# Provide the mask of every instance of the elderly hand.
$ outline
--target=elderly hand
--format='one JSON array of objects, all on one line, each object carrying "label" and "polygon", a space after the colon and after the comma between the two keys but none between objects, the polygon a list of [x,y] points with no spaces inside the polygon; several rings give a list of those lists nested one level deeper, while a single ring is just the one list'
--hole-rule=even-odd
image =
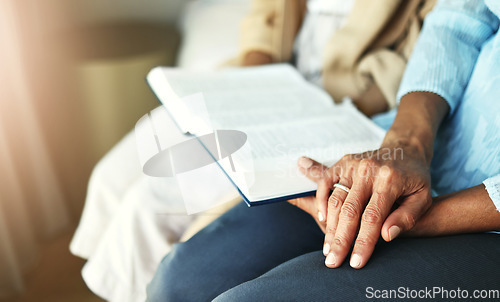
[{"label": "elderly hand", "polygon": [[[362,268],[368,261],[380,236],[387,241],[391,241],[402,232],[410,230],[431,205],[430,182],[429,168],[433,152],[433,143],[439,125],[449,110],[446,101],[436,94],[425,92],[413,92],[404,96],[401,100],[396,118],[391,128],[387,133],[380,149],[360,154],[347,155],[330,168],[324,166],[308,158],[299,158],[299,167],[304,174],[318,183],[316,198],[295,200],[295,204],[309,212],[318,221],[326,219],[324,253],[326,257],[325,264],[332,269],[339,266],[344,262],[354,242],[353,250],[350,259],[350,265],[355,268]],[[334,188],[334,184],[342,185]]]},{"label": "elderly hand", "polygon": [[[397,147],[385,147],[375,151],[345,156],[325,173],[323,179],[318,182],[317,207],[327,217],[325,240],[323,252],[327,257],[325,262],[327,266],[332,268],[340,266],[346,257],[353,243],[354,247],[350,261],[351,267],[360,268],[366,264],[372,253],[380,235],[387,241],[391,241],[403,231],[411,229],[419,218],[431,206],[430,177],[425,157],[417,149]],[[314,162],[309,168],[301,168],[307,176],[311,167],[317,170],[318,163]],[[332,194],[328,197],[328,192],[333,188]],[[332,187],[337,183],[343,186]]]}]

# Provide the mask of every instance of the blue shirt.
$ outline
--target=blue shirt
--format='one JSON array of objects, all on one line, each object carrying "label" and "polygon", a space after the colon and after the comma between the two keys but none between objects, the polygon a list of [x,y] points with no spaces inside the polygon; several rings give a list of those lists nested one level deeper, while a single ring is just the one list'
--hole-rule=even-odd
[{"label": "blue shirt", "polygon": [[[424,91],[436,93],[445,99],[450,107],[450,112],[441,125],[436,138],[434,156],[431,166],[432,188],[439,195],[453,192],[484,183],[491,198],[500,212],[500,36],[499,31],[500,1],[490,0],[471,0],[465,1],[450,0],[439,2],[425,20],[421,34],[410,59],[398,93],[398,99],[411,92]],[[374,120],[386,123],[395,114],[389,114]]]}]

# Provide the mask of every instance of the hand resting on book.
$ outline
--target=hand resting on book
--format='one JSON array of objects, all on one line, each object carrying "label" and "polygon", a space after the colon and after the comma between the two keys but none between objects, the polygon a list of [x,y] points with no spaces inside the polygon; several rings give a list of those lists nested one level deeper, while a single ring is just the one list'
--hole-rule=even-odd
[{"label": "hand resting on book", "polygon": [[[334,269],[342,264],[354,243],[349,265],[355,268],[361,268],[366,265],[380,236],[386,241],[391,241],[400,235],[409,236],[434,236],[492,231],[500,229],[500,217],[487,193],[483,184],[450,194],[439,196],[431,199],[429,170],[433,154],[434,139],[439,125],[449,110],[447,103],[438,95],[426,92],[412,92],[402,98],[397,117],[379,149],[375,151],[348,155],[329,168],[313,160],[304,157],[300,158],[298,164],[301,171],[318,184],[316,196],[289,201],[313,216],[325,233],[324,253],[326,257],[325,264]],[[334,188],[331,194],[331,189],[336,182],[349,189]]]},{"label": "hand resting on book", "polygon": [[[291,202],[311,214],[325,233],[325,239],[323,252],[327,258],[325,264],[332,268],[340,266],[344,261],[353,243],[355,243],[350,262],[352,267],[357,268],[364,266],[370,257],[380,236],[387,241],[391,241],[404,231],[411,229],[419,218],[431,206],[430,177],[424,157],[410,148],[403,149],[399,147],[383,147],[377,150],[358,154],[347,155],[330,168],[308,158],[299,158],[299,168],[307,176],[318,183],[317,196],[298,199]],[[339,188],[331,189],[336,182],[350,189],[349,193]]]},{"label": "hand resting on book", "polygon": [[[368,261],[380,236],[387,241],[391,241],[402,232],[412,229],[419,218],[428,210],[432,203],[431,194],[429,169],[432,156],[434,137],[440,122],[447,112],[448,107],[442,99],[427,94],[421,95],[417,93],[406,98],[418,98],[420,102],[402,101],[395,121],[378,150],[345,156],[330,168],[304,157],[299,160],[299,167],[302,172],[318,184],[316,197],[291,202],[305,210],[318,220],[325,220],[319,224],[325,232],[324,253],[326,257],[325,264],[332,268],[338,267],[344,262],[354,242],[354,246],[350,260],[350,265],[355,268],[362,268]],[[349,193],[336,187],[330,196],[330,192],[336,182],[350,189]]]}]

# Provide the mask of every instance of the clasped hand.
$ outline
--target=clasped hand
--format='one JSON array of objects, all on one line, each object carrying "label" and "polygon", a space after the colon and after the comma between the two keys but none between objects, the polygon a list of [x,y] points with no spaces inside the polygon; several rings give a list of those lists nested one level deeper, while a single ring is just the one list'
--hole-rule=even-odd
[{"label": "clasped hand", "polygon": [[[424,156],[417,148],[385,147],[377,150],[358,154],[346,155],[330,168],[306,157],[301,157],[298,162],[299,169],[310,179],[316,182],[318,186],[316,196],[296,199],[288,201],[312,215],[325,234],[323,253],[326,257],[325,264],[331,268],[339,267],[346,259],[352,247],[350,265],[354,268],[362,268],[368,261],[380,236],[386,241],[391,241],[403,232],[410,230],[431,205],[430,182],[429,168]],[[346,187],[333,187],[338,183]]]}]

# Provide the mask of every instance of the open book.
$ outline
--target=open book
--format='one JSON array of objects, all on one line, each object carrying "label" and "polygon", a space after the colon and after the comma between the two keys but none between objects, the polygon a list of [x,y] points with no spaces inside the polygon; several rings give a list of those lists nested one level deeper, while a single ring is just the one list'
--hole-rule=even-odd
[{"label": "open book", "polygon": [[348,100],[336,106],[330,96],[319,88],[305,81],[293,67],[284,64],[208,72],[195,72],[158,66],[148,73],[147,81],[161,102],[166,108],[182,132],[194,134],[199,142],[230,179],[248,205],[254,205],[290,199],[314,194],[317,186],[299,172],[296,161],[303,154],[327,165],[333,164],[345,154],[356,153],[379,148],[385,132],[362,114]]}]

